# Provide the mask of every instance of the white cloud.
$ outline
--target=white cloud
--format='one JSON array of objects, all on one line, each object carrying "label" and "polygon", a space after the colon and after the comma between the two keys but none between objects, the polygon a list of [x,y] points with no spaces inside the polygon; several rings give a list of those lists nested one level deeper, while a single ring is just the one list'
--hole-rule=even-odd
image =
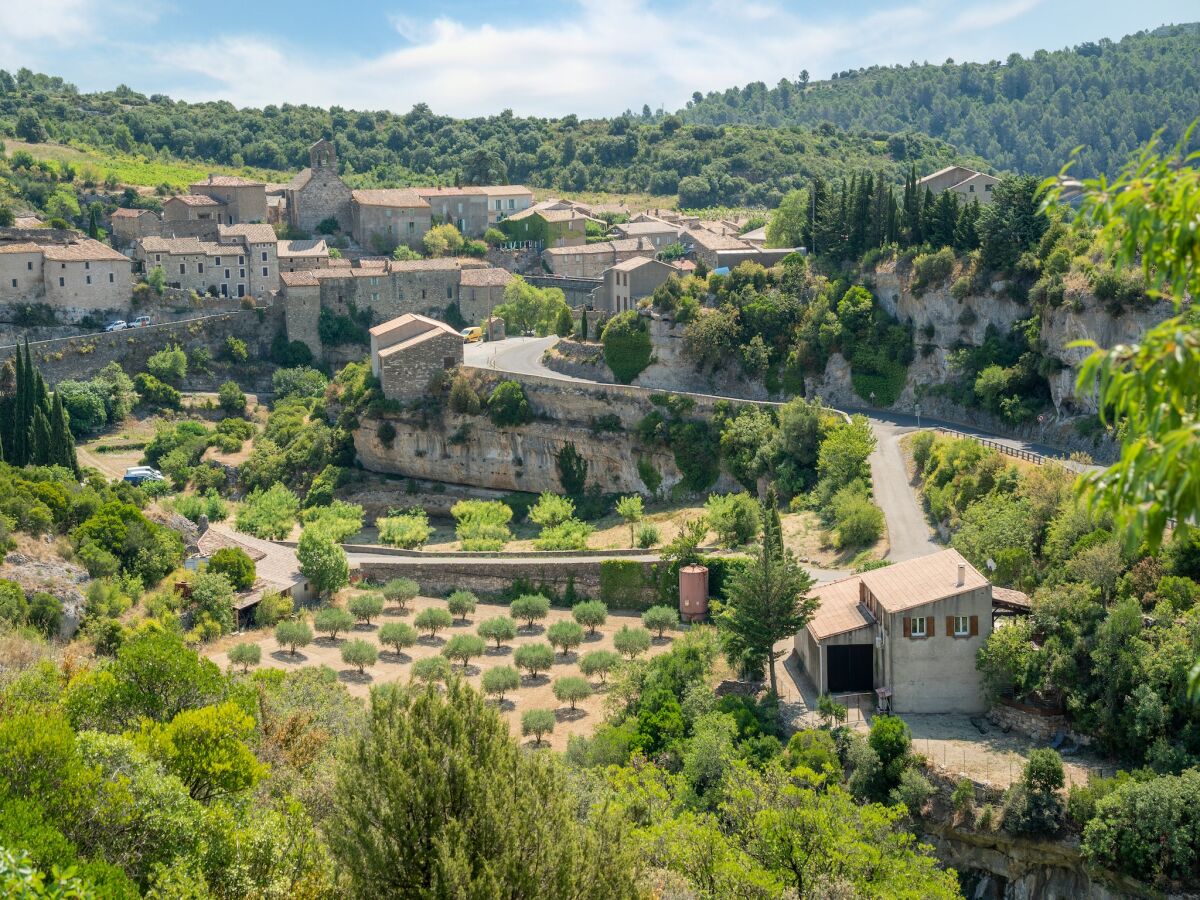
[{"label": "white cloud", "polygon": [[[678,108],[697,90],[704,92],[760,80],[770,85],[807,69],[813,78],[865,64],[972,54],[981,31],[1028,13],[1040,0],[1010,0],[1002,5],[983,1],[964,8],[949,0],[907,0],[864,16],[836,10],[815,15],[782,0],[751,0],[743,4],[717,0],[678,0],[663,12],[646,0],[570,0],[555,12],[530,20],[465,22],[446,17],[422,18],[409,11],[389,16],[394,48],[372,55],[332,49],[308,34],[238,32],[236,20],[219,20],[228,30],[204,42],[190,39],[185,54],[166,40],[152,49],[124,54],[110,18],[114,0],[42,0],[31,11],[16,12],[8,0],[0,0],[0,51],[6,51],[4,33],[21,36],[13,42],[40,46],[42,69],[55,72],[54,60],[70,45],[97,51],[97,30],[111,33],[101,68],[108,86],[124,80],[148,92],[168,93],[188,99],[226,99],[243,106],[288,102],[403,111],[422,101],[438,112],[458,116],[483,115],[511,107],[517,114],[602,116],[643,106]],[[135,0],[115,0],[128,8]]]}]

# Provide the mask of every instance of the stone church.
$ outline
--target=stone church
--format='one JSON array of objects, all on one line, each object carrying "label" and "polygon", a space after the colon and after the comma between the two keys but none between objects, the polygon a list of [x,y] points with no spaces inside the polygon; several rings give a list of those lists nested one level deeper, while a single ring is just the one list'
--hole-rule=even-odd
[{"label": "stone church", "polygon": [[310,167],[301,171],[286,185],[284,193],[289,224],[293,227],[311,233],[319,223],[331,217],[337,220],[342,231],[350,232],[352,225],[352,192],[338,175],[337,152],[332,142],[322,138],[309,148]]}]

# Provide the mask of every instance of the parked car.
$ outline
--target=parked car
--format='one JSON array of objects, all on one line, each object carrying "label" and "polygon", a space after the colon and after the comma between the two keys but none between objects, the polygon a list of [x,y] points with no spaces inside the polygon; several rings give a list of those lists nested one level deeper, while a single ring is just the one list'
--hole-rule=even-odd
[{"label": "parked car", "polygon": [[124,481],[136,486],[149,481],[155,482],[164,480],[163,474],[158,470],[148,466],[136,466],[127,468],[123,477]]},{"label": "parked car", "polygon": [[153,324],[151,318],[147,314],[136,318],[133,322],[129,323],[127,327],[134,328],[147,327]]},{"label": "parked car", "polygon": [[463,339],[464,343],[473,343],[482,341],[484,336],[482,327],[478,326],[471,326],[463,329],[460,333]]},{"label": "parked car", "polygon": [[129,326],[125,320],[117,320],[106,325],[104,329],[105,332],[114,332],[128,328]]}]

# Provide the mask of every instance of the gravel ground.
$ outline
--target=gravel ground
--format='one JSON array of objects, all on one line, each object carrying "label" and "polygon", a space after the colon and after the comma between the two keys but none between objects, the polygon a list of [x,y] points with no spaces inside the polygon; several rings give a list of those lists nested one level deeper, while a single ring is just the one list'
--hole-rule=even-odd
[{"label": "gravel ground", "polygon": [[[210,647],[206,655],[224,669],[229,667],[227,652],[232,645],[249,640],[257,641],[263,648],[261,666],[284,669],[323,664],[335,670],[351,694],[365,698],[373,685],[408,679],[412,661],[437,655],[448,638],[459,633],[474,633],[479,621],[508,613],[507,606],[481,602],[466,624],[459,621],[432,640],[425,636],[401,657],[390,651],[381,652],[379,661],[360,676],[356,669],[342,663],[340,647],[349,639],[362,638],[377,643],[378,626],[390,621],[411,621],[417,612],[430,606],[445,607],[444,599],[416,598],[403,613],[390,608],[370,626],[359,625],[333,642],[322,636],[293,656],[279,646],[270,633],[257,631],[228,637]],[[579,703],[576,712],[557,702],[552,692],[553,679],[566,675],[581,675],[576,663],[579,656],[594,649],[612,649],[612,636],[623,624],[640,625],[640,613],[609,611],[608,620],[596,636],[587,638],[582,646],[568,655],[557,654],[550,673],[532,679],[522,674],[520,689],[506,696],[502,708],[514,735],[520,737],[520,716],[525,710],[541,708],[554,709],[558,717],[554,732],[542,743],[563,751],[571,734],[589,735],[604,719],[605,688],[593,678],[593,696]],[[467,670],[467,680],[478,689],[482,672],[497,665],[511,665],[513,650],[523,644],[545,642],[545,627],[557,621],[572,619],[569,609],[552,608],[547,619],[531,631],[521,628],[515,640],[497,650],[491,642],[485,656],[474,659]],[[671,647],[671,635],[661,640],[654,640],[648,655],[657,655]],[[462,672],[461,664],[455,663],[456,671]]]}]

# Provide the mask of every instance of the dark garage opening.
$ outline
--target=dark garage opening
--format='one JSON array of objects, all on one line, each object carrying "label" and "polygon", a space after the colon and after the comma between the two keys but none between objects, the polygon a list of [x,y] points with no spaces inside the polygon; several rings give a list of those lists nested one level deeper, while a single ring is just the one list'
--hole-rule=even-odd
[{"label": "dark garage opening", "polygon": [[852,644],[850,645],[831,645],[827,647],[827,689],[829,693],[859,693],[870,692],[873,688],[873,644]]}]

